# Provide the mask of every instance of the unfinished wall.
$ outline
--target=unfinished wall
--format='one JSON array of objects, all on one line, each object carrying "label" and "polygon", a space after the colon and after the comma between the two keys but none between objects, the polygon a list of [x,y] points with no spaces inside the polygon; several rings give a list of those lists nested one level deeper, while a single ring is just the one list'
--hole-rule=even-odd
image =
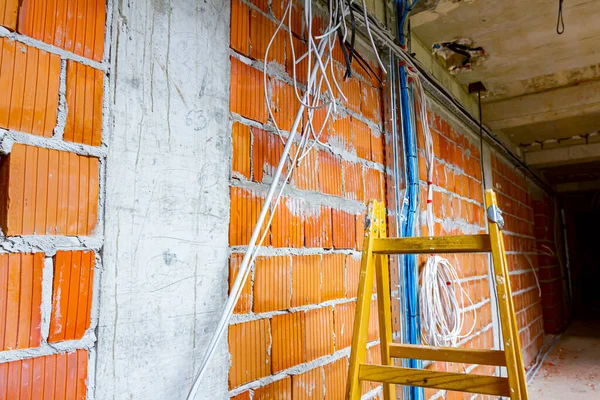
[{"label": "unfinished wall", "polygon": [[566,271],[561,264],[561,256],[559,252],[559,246],[562,235],[559,220],[559,211],[553,199],[545,194],[541,194],[541,198],[533,201],[537,258],[538,262],[538,276],[542,291],[541,303],[542,303],[544,332],[549,333],[557,333],[564,329],[569,318],[566,297]]},{"label": "unfinished wall", "polygon": [[[115,3],[111,65],[111,126],[106,183],[106,239],[101,296],[96,398],[161,399],[183,399],[190,390],[193,377],[218,319],[227,291],[227,235],[229,192],[228,187],[230,148],[228,112],[229,64],[228,55],[229,3],[218,0],[204,2],[136,1]],[[215,398],[226,391],[227,362],[224,347],[216,352],[199,392]]]},{"label": "unfinished wall", "polygon": [[[229,330],[229,350],[231,357],[229,376],[230,396],[241,399],[252,395],[255,400],[270,398],[285,399],[323,398],[343,398],[355,307],[366,200],[385,199],[381,93],[377,80],[360,75],[341,84],[349,101],[342,106],[342,115],[326,127],[326,139],[331,149],[318,145],[297,170],[276,213],[261,256],[257,260]],[[233,0],[232,4],[231,43],[231,88],[230,107],[232,119],[233,165],[231,184],[231,219],[229,227],[230,261],[230,283],[234,278],[283,147],[268,118],[264,100],[262,64],[265,49],[282,13],[277,1],[269,7],[266,1],[249,3],[241,0]],[[272,93],[276,120],[284,132],[289,130],[298,108],[291,83],[291,60],[289,44],[283,31],[274,43],[269,56],[279,65],[269,68],[268,88]],[[297,55],[303,53],[305,46],[300,6],[295,5],[293,30]],[[380,356],[375,340],[378,332],[377,318],[371,318],[370,357],[375,360]],[[338,75],[342,77],[341,52],[336,54]],[[365,384],[364,391],[373,390],[377,385]]]},{"label": "unfinished wall", "polygon": [[101,269],[100,251],[102,244],[102,198],[101,179],[106,150],[103,123],[104,81],[107,69],[105,46],[106,7],[103,1],[58,1],[51,4],[40,0],[0,0],[0,149],[0,316],[0,399],[10,399],[51,397],[55,398],[84,399],[93,393],[99,278]]},{"label": "unfinished wall", "polygon": [[[391,176],[387,174],[391,139],[382,126],[383,104],[382,91],[373,80],[361,76],[343,83],[348,99],[341,117],[327,126],[327,143],[331,148],[317,146],[306,162],[297,171],[267,235],[263,256],[258,258],[238,306],[229,330],[229,352],[231,356],[229,375],[229,395],[235,399],[304,398],[332,399],[343,398],[355,302],[365,204],[372,198],[386,199],[392,205]],[[233,153],[231,188],[231,214],[229,238],[232,254],[230,258],[230,284],[234,279],[283,147],[270,122],[264,104],[262,65],[265,50],[281,14],[279,2],[233,0],[232,4],[231,57],[231,98]],[[430,120],[436,157],[434,180],[435,235],[473,234],[486,231],[479,138],[436,104],[431,104]],[[507,172],[499,167],[498,157],[484,159],[485,168],[493,170],[494,181],[486,184],[497,183],[502,208],[507,207],[506,237],[526,365],[532,362],[543,341],[541,305],[531,271],[524,257],[531,253],[535,243],[533,214],[525,183],[510,175],[510,185],[498,183]],[[491,348],[497,344],[498,336],[492,308],[495,303],[490,290],[488,257],[484,255],[464,254],[448,257],[459,268],[461,281],[475,304],[468,309],[466,335],[477,312],[474,330],[459,342],[462,347]],[[289,45],[284,38],[277,38],[271,50],[268,83],[277,120],[284,131],[289,129],[298,106],[293,95],[289,58]],[[374,363],[378,360],[377,324],[371,319],[369,359]],[[300,7],[296,7],[293,32],[297,48],[304,46]],[[426,368],[463,372],[463,367],[455,364],[445,365],[434,363]],[[420,149],[421,196],[425,196],[426,180],[423,153]],[[492,367],[468,366],[467,372],[493,374]],[[376,385],[365,385],[362,391],[372,396],[379,394]],[[394,331],[398,331],[399,309],[394,303]],[[427,397],[439,398],[444,392],[426,391]],[[393,290],[397,290],[397,271],[392,270]],[[519,192],[510,186],[520,184]]]},{"label": "unfinished wall", "polygon": [[[459,235],[484,233],[486,226],[480,150],[478,140],[470,131],[434,103],[430,103],[429,120],[435,155],[435,167],[433,177],[433,199],[435,222],[433,235]],[[467,308],[466,320],[459,346],[470,348],[494,348],[494,325],[492,319],[492,305],[488,275],[489,269],[488,256],[484,254],[450,254],[445,256],[458,269],[461,283],[474,303]],[[418,121],[419,168],[421,189],[422,234],[426,235],[425,213],[427,179],[421,129],[422,121]],[[494,367],[470,365],[465,368],[461,364],[439,362],[428,365],[428,369],[460,373],[494,374]],[[444,396],[462,398],[463,393],[438,391],[431,389],[425,389],[426,398]],[[426,256],[422,256],[420,266],[424,264]]]},{"label": "unfinished wall", "polygon": [[544,337],[541,296],[542,295],[536,283],[536,274],[539,274],[534,212],[532,195],[525,174],[501,156],[493,154],[491,159],[493,182],[493,187],[497,193],[499,206],[502,210],[505,223],[503,230],[513,297],[523,355],[524,366],[528,366],[533,362],[543,343]]}]

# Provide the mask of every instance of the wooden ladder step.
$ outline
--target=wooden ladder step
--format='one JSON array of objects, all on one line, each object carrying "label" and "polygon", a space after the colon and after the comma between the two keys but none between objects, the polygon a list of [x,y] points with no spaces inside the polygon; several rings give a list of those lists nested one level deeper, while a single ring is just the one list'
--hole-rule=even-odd
[{"label": "wooden ladder step", "polygon": [[456,391],[501,396],[510,397],[511,392],[507,378],[481,375],[444,372],[386,366],[378,365],[360,364],[359,369],[359,380],[414,386],[444,390]]},{"label": "wooden ladder step", "polygon": [[391,238],[377,238],[373,240],[373,253],[382,254],[430,254],[453,253],[468,253],[491,252],[491,242],[488,234],[483,234],[479,235],[473,235],[430,237]]},{"label": "wooden ladder step", "polygon": [[496,366],[506,366],[506,360],[505,353],[499,350],[477,349],[466,349],[404,344],[389,344],[389,350],[390,356],[396,358],[416,359],[423,360],[440,361],[461,363]]}]

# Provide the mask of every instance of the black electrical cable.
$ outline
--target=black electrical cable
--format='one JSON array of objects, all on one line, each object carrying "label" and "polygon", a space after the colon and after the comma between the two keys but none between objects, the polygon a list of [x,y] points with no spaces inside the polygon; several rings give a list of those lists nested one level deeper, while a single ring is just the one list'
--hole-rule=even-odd
[{"label": "black electrical cable", "polygon": [[[362,69],[370,76],[368,77],[375,77],[381,85],[383,82],[382,80],[369,64],[369,63],[364,60],[357,51],[356,53],[355,51],[355,58],[354,58]],[[346,42],[346,46],[348,47],[351,45]]]},{"label": "black electrical cable", "polygon": [[563,15],[563,0],[559,0],[558,14],[556,30],[559,35],[563,34],[565,30],[564,20]]},{"label": "black electrical cable", "polygon": [[482,182],[484,189],[487,189],[485,177],[484,163],[483,154],[484,154],[483,149],[484,140],[483,137],[482,111],[481,100],[481,90],[478,90],[478,99],[479,119],[479,123],[480,145],[480,160],[482,175]]}]

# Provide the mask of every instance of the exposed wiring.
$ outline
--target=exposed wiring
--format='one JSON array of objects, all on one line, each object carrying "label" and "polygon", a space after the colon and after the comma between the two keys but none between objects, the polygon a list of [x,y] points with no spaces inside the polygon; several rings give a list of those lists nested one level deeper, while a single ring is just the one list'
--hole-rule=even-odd
[{"label": "exposed wiring", "polygon": [[[421,333],[423,341],[429,345],[442,346],[457,346],[459,339],[466,337],[472,333],[476,325],[477,315],[473,302],[461,284],[457,270],[448,260],[442,257],[433,255],[428,257],[420,277],[420,285],[419,298],[421,313]],[[435,157],[427,110],[427,99],[418,75],[408,67],[408,76],[413,79],[417,102],[415,107],[420,117],[422,128],[426,168],[427,192],[425,211],[427,232],[430,236],[434,234],[433,189],[433,176]],[[468,332],[463,334],[467,312],[473,312],[473,322]]]},{"label": "exposed wiring", "polygon": [[[420,287],[418,293],[420,312],[420,331],[422,341],[428,344],[438,346],[457,346],[459,339],[471,335],[476,325],[477,315],[472,301],[460,282],[457,270],[448,260],[442,257],[431,255],[427,260],[420,276]],[[425,214],[427,235],[434,235],[434,228],[435,218],[433,210],[433,176],[435,157],[427,110],[427,99],[418,73],[413,64],[408,62],[408,66],[401,65],[400,69],[401,79],[405,74],[413,84],[414,102],[414,110],[419,116],[422,128],[425,158],[427,186],[425,204]],[[416,190],[407,190],[410,204],[419,204],[418,195],[419,186],[418,164],[415,159],[414,145],[409,134],[407,151],[409,178],[409,189],[416,186]],[[473,322],[468,332],[463,335],[467,312],[473,312]],[[406,11],[401,20],[402,27],[407,15],[416,2],[408,6],[403,7]],[[408,293],[409,303],[412,304],[412,296],[416,299],[418,295],[414,293]],[[409,290],[416,291],[416,283],[409,282]],[[416,262],[408,259],[409,268],[416,268]],[[412,116],[411,108],[404,108],[407,114]],[[405,123],[406,130],[412,128]],[[404,231],[405,235],[410,235],[410,231]],[[400,97],[404,102],[404,96]],[[401,89],[405,89],[404,84]],[[410,215],[406,217],[410,220]],[[415,289],[410,288],[414,285]]]},{"label": "exposed wiring", "polygon": [[[371,27],[374,38],[390,48],[393,53],[403,60],[409,65],[413,67],[428,86],[428,90],[437,98],[443,98],[443,101],[448,101],[452,106],[451,111],[462,120],[471,126],[477,126],[478,122],[473,116],[471,112],[459,101],[415,58],[404,49],[402,44],[399,46],[389,32],[376,25]],[[555,194],[554,190],[545,182],[530,168],[506,145],[494,134],[484,126],[482,131],[496,149],[510,158],[517,167],[525,171],[545,191],[549,194]],[[360,23],[364,23],[362,16],[356,16]],[[397,0],[398,5],[403,1]],[[401,39],[403,35],[399,35]]]},{"label": "exposed wiring", "polygon": [[[292,25],[292,0],[289,0],[280,22],[266,48],[263,66],[263,79],[265,100],[270,120],[280,138],[285,145],[268,191],[231,290],[220,319],[214,332],[187,399],[194,399],[212,356],[228,326],[232,313],[271,224],[285,189],[296,167],[317,143],[327,147],[329,146],[319,141],[329,118],[337,113],[336,96],[346,99],[336,77],[333,67],[334,60],[333,55],[336,39],[339,41],[340,27],[343,33],[341,43],[345,43],[347,33],[346,16],[350,14],[351,1],[338,0],[329,2],[328,12],[329,20],[323,34],[315,35],[312,28],[313,16],[311,0],[304,0],[304,22],[307,29],[307,51],[301,57],[296,57],[291,29]],[[277,34],[285,25],[286,17],[292,58],[292,79],[294,83],[294,94],[299,103],[299,107],[288,136],[285,140],[273,112],[267,75],[269,52]],[[297,84],[297,64],[305,60],[306,64],[306,87],[301,97]],[[314,128],[314,111],[325,109],[325,116],[320,127]],[[300,140],[292,158],[290,154],[300,123],[305,121]],[[282,181],[282,172],[289,160],[289,167]],[[380,63],[378,52],[371,36],[371,43]],[[351,65],[347,62],[347,73]],[[267,214],[270,210],[270,215],[267,220]],[[366,7],[364,12],[367,17]]]},{"label": "exposed wiring", "polygon": [[448,260],[436,255],[428,258],[421,274],[420,302],[421,306],[421,322],[423,329],[423,341],[427,344],[435,346],[450,346],[457,347],[459,339],[468,337],[474,331],[476,324],[476,319],[474,318],[471,326],[466,333],[462,333],[465,327],[466,317],[465,304],[469,304],[472,308],[473,303],[468,294],[459,282],[459,278],[456,270]]}]

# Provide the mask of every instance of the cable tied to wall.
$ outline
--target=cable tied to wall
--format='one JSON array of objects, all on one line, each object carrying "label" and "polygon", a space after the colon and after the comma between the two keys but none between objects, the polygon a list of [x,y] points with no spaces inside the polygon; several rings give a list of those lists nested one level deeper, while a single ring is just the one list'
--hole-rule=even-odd
[{"label": "cable tied to wall", "polygon": [[[420,320],[421,340],[427,344],[437,346],[457,346],[460,339],[469,336],[475,329],[477,317],[473,302],[461,282],[456,268],[445,258],[438,256],[431,255],[427,259],[419,277],[419,289],[418,293],[420,312]],[[433,143],[427,110],[427,100],[423,86],[416,68],[410,59],[406,58],[399,67],[404,70],[408,78],[408,83],[412,82],[412,92],[414,96],[414,109],[405,113],[411,115],[416,112],[421,122],[426,169],[425,223],[428,236],[434,235],[435,219],[433,193],[433,177],[435,158]],[[405,2],[398,7],[402,12],[399,25],[401,38],[406,38],[404,32],[409,13],[418,0],[411,3]],[[466,316],[468,312],[473,312],[473,321],[470,327],[466,327]],[[415,181],[419,183],[418,174],[408,181]],[[415,196],[418,203],[418,193],[412,193],[408,191],[409,195]],[[411,152],[410,148],[406,149]]]}]

